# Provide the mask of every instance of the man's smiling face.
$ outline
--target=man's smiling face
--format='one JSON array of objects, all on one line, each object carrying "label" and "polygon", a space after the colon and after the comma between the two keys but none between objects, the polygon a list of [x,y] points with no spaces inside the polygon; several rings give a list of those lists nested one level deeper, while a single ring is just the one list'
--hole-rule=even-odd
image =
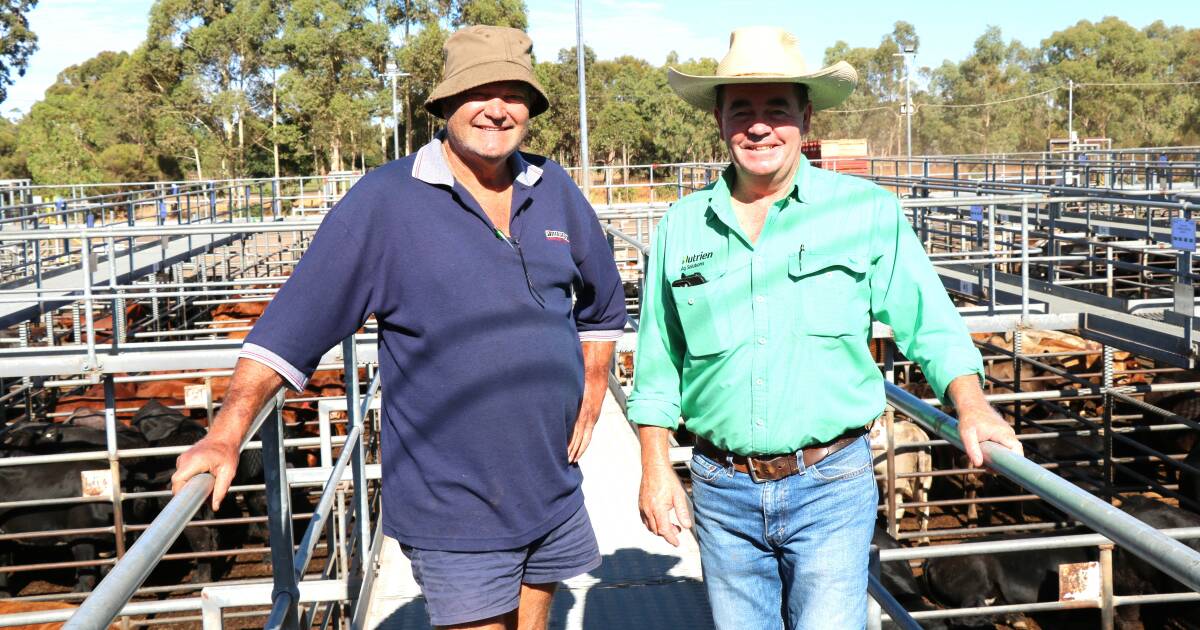
[{"label": "man's smiling face", "polygon": [[793,172],[801,153],[801,138],[808,130],[812,106],[806,101],[802,102],[800,92],[794,83],[755,83],[751,84],[730,84],[723,86],[715,113],[722,139],[729,148],[732,160],[740,172],[753,177],[774,178],[777,174]]},{"label": "man's smiling face", "polygon": [[529,118],[530,87],[516,80],[485,84],[446,99],[442,106],[447,118],[446,128],[448,137],[454,150],[468,160],[474,158],[488,163],[507,159],[518,147],[527,134]]}]

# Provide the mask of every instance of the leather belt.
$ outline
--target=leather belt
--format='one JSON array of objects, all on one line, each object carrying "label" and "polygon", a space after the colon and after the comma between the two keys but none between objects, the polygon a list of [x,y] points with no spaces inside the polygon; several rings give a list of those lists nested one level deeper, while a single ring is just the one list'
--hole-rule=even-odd
[{"label": "leather belt", "polygon": [[815,465],[827,457],[852,444],[855,440],[869,432],[870,426],[852,428],[829,442],[804,448],[797,452],[768,457],[744,456],[720,449],[703,438],[696,436],[693,450],[719,463],[730,461],[735,471],[749,474],[756,483],[780,480],[800,472],[799,460],[803,460],[805,468]]}]

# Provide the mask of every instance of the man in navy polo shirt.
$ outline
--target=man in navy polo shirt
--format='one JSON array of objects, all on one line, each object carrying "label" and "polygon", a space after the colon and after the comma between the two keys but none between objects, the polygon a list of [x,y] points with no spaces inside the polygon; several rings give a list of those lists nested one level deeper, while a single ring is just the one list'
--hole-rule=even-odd
[{"label": "man in navy polo shirt", "polygon": [[545,628],[555,583],[598,567],[601,557],[583,504],[577,461],[586,448],[603,399],[613,347],[625,324],[624,296],[616,267],[596,215],[562,167],[546,159],[517,152],[530,118],[547,110],[548,102],[530,67],[531,40],[516,29],[477,26],[459,30],[446,41],[443,79],[425,103],[426,110],[446,120],[446,130],[414,154],[371,171],[331,210],[297,267],[245,341],[228,394],[208,436],[180,456],[173,485],[176,489],[197,473],[211,471],[215,475],[214,507],[224,498],[236,468],[239,444],[257,410],[283,385],[301,390],[323,353],[374,315],[378,325],[382,399],[383,526],[409,556],[434,626],[456,628]]}]

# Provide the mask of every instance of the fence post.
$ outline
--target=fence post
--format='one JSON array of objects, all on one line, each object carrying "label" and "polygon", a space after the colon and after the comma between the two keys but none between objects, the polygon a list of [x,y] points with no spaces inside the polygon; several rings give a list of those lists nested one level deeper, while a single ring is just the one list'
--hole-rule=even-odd
[{"label": "fence post", "polygon": [[[874,598],[869,596],[867,599],[868,606],[867,625],[867,630],[881,630],[882,626],[882,607]],[[881,570],[880,563],[879,548],[873,544],[870,547],[869,573],[878,579]]]},{"label": "fence post", "polygon": [[1100,545],[1101,593],[1100,607],[1101,611],[1101,630],[1114,630],[1115,614],[1113,580],[1113,544],[1109,543]]},{"label": "fence post", "polygon": [[[299,596],[294,560],[293,523],[290,502],[290,490],[286,475],[282,414],[283,397],[277,396],[274,402],[275,410],[263,423],[260,430],[268,512],[268,524],[274,587],[272,593],[273,602],[285,592],[291,598],[282,627],[293,630],[299,627],[297,604]],[[233,500],[232,496],[225,500]]]},{"label": "fence post", "polygon": [[[366,441],[365,434],[355,445],[351,463],[354,484],[354,505],[355,527],[358,538],[356,546],[360,561],[360,568],[366,569],[370,540],[368,495],[366,485],[365,466],[362,447]],[[358,367],[355,338],[353,333],[342,341],[342,347],[347,404],[348,434],[356,425],[364,423],[365,419],[360,414]]]}]

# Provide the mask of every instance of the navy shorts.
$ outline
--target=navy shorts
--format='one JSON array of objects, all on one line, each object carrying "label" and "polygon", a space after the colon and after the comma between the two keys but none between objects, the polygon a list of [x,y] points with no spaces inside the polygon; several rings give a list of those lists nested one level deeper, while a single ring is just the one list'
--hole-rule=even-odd
[{"label": "navy shorts", "polygon": [[542,537],[521,548],[486,552],[461,552],[418,549],[402,544],[401,549],[410,560],[414,577],[422,589],[431,623],[435,626],[445,626],[479,621],[508,613],[518,607],[521,584],[542,584],[555,583],[590,571],[600,566],[601,560],[595,535],[585,507],[581,508],[563,523]]}]

